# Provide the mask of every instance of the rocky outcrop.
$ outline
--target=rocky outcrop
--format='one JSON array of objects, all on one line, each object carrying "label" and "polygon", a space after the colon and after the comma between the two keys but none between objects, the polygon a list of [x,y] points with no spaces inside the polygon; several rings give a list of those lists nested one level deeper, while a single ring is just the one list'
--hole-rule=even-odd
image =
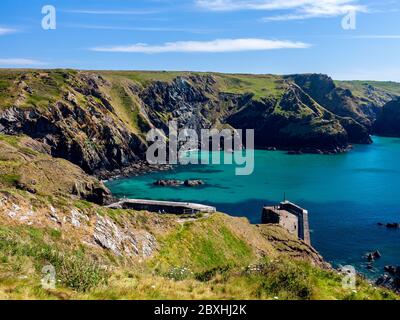
[{"label": "rocky outcrop", "polygon": [[153,185],[158,186],[166,187],[166,186],[170,187],[174,187],[183,185],[183,181],[179,180],[166,179],[162,179],[154,182]]},{"label": "rocky outcrop", "polygon": [[184,185],[188,187],[192,187],[201,186],[205,184],[205,182],[201,180],[185,180],[184,183]]},{"label": "rocky outcrop", "polygon": [[320,106],[308,95],[301,90],[297,85],[290,84],[287,90],[279,101],[268,99],[261,102],[250,102],[247,106],[231,116],[226,120],[229,124],[236,128],[246,129],[255,128],[255,136],[256,146],[261,148],[276,147],[286,149],[318,149],[328,151],[344,150],[350,143],[369,143],[371,142],[367,129],[350,118],[344,118],[338,117]]},{"label": "rocky outcrop", "polygon": [[371,120],[366,113],[362,110],[360,101],[354,96],[350,90],[337,87],[334,82],[329,76],[321,74],[302,74],[300,75],[293,75],[287,76],[287,79],[291,79],[298,85],[318,103],[336,115],[350,118],[369,128],[372,126]]},{"label": "rocky outcrop", "polygon": [[374,125],[373,132],[379,135],[386,136],[400,137],[400,98],[398,98],[388,103],[382,108]]},{"label": "rocky outcrop", "polygon": [[398,292],[400,292],[400,268],[399,266],[395,266],[389,265],[391,266],[385,266],[384,271],[385,269],[385,274],[381,275],[376,281],[376,284]]},{"label": "rocky outcrop", "polygon": [[175,187],[179,186],[192,187],[200,186],[205,184],[204,181],[200,180],[184,180],[186,181],[171,179],[162,179],[154,182],[153,185],[157,186],[168,187]]},{"label": "rocky outcrop", "polygon": [[29,105],[23,108],[19,108],[14,106],[6,109],[0,114],[0,133],[11,134],[25,134],[39,141],[45,145],[52,156],[66,159],[79,166],[87,172],[92,174],[101,169],[111,170],[122,167],[140,159],[143,155],[145,148],[141,139],[136,135],[128,130],[124,123],[113,115],[113,107],[108,97],[100,91],[100,86],[104,84],[104,80],[98,76],[92,76],[85,74],[81,77],[68,74],[66,80],[66,88],[58,94],[62,95],[56,103],[51,103],[45,108]]},{"label": "rocky outcrop", "polygon": [[156,81],[140,92],[137,93],[143,102],[145,110],[154,126],[168,132],[168,123],[163,119],[162,115],[168,116],[169,120],[174,120],[178,122],[179,127],[191,128],[198,131],[203,128],[209,128],[213,125],[213,120],[204,115],[205,109],[209,104],[216,106],[218,102],[210,100],[214,93],[216,81],[212,76],[190,75],[186,77],[179,76],[171,82],[166,82]]},{"label": "rocky outcrop", "polygon": [[103,248],[109,250],[117,256],[133,257],[138,256],[144,257],[146,258],[151,256],[157,247],[157,241],[151,234],[144,230],[136,231],[136,232],[131,228],[122,228],[109,218],[97,215],[96,220],[96,224],[94,229],[93,238],[95,242]]},{"label": "rocky outcrop", "polygon": [[0,176],[5,176],[10,175],[16,178],[10,181],[6,179],[0,179],[0,186],[5,187],[11,187],[28,192],[33,195],[61,196],[70,197],[77,199],[82,199],[99,204],[103,204],[108,203],[111,199],[111,194],[104,184],[95,178],[88,175],[79,167],[63,159],[57,158],[53,158],[45,153],[45,147],[41,147],[40,143],[27,137],[8,137],[2,136],[0,140]]}]

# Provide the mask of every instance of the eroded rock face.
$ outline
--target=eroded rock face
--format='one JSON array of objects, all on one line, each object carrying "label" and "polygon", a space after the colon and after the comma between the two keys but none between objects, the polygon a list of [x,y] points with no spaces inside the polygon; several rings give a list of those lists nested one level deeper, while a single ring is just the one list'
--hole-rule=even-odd
[{"label": "eroded rock face", "polygon": [[155,238],[149,233],[143,230],[135,231],[131,229],[125,229],[119,226],[109,218],[97,215],[93,236],[94,242],[102,247],[111,251],[118,256],[126,256],[131,257],[138,256],[149,257],[156,250],[157,242]]},{"label": "eroded rock face", "polygon": [[322,108],[317,104],[305,93],[296,85],[289,85],[289,89],[285,93],[279,101],[268,99],[256,102],[250,101],[248,105],[244,107],[238,112],[228,117],[227,122],[235,128],[246,129],[255,128],[255,142],[257,147],[262,148],[266,148],[277,147],[283,149],[291,150],[310,149],[335,152],[338,150],[344,150],[348,147],[349,143],[372,143],[367,129],[353,120],[340,118]]},{"label": "eroded rock face", "polygon": [[302,74],[298,75],[291,75],[286,78],[293,80],[298,85],[319,104],[340,117],[348,117],[353,119],[368,128],[371,128],[372,124],[367,110],[362,108],[362,103],[354,96],[350,90],[337,87],[334,82],[329,76],[322,74]]},{"label": "eroded rock face", "polygon": [[110,170],[126,165],[139,159],[135,152],[140,151],[142,146],[140,139],[132,134],[124,127],[116,123],[111,117],[104,114],[91,113],[91,109],[85,109],[78,106],[73,106],[59,102],[53,107],[41,113],[33,109],[24,111],[14,108],[9,109],[0,115],[0,132],[7,134],[25,134],[47,145],[52,156],[66,159],[79,166],[89,173],[93,173],[98,169],[105,168]]},{"label": "eroded rock face", "polygon": [[4,225],[25,225],[37,228],[49,228],[62,231],[63,237],[77,243],[90,246],[92,248],[108,250],[114,255],[124,258],[140,258],[145,259],[150,257],[155,253],[158,248],[158,243],[155,237],[148,231],[144,228],[138,227],[131,221],[129,216],[122,217],[122,223],[118,223],[110,217],[97,214],[91,214],[87,211],[82,210],[73,207],[69,208],[56,208],[50,205],[34,208],[28,200],[10,195],[5,194],[0,192],[0,219]]},{"label": "eroded rock face", "polygon": [[388,103],[384,106],[379,114],[376,122],[375,122],[373,130],[377,134],[385,136],[400,137],[400,98],[398,98]]},{"label": "eroded rock face", "polygon": [[[226,93],[213,74],[190,74],[179,76],[170,81],[150,81],[143,85],[125,78],[122,85],[99,74],[91,72],[63,72],[63,85],[53,84],[57,93],[39,106],[30,102],[37,84],[48,86],[53,74],[49,71],[46,77],[28,73],[17,75],[16,81],[24,81],[13,104],[0,110],[0,133],[11,134],[26,134],[41,143],[41,149],[56,157],[64,158],[79,166],[89,174],[103,175],[104,172],[122,171],[133,164],[145,159],[147,144],[144,137],[150,128],[160,128],[168,134],[168,121],[175,120],[180,128],[200,129],[223,125],[228,125],[238,129],[255,129],[255,147],[260,148],[278,148],[292,150],[311,148],[324,151],[345,150],[349,143],[370,143],[367,119],[363,122],[363,114],[355,107],[350,92],[340,92],[329,77],[325,79],[322,75],[287,77],[281,81],[282,96],[269,94],[265,89],[265,97],[255,99],[252,93]],[[115,88],[121,88],[115,94]]]}]

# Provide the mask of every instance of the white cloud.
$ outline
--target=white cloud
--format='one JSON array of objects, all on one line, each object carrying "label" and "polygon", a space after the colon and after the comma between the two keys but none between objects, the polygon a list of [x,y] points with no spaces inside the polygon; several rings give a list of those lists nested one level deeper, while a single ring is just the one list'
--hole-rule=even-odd
[{"label": "white cloud", "polygon": [[351,38],[360,39],[400,39],[400,35],[362,35],[358,36],[354,36]]},{"label": "white cloud", "polygon": [[126,46],[100,47],[93,48],[90,50],[101,52],[114,52],[137,53],[158,53],[181,52],[214,53],[229,52],[252,51],[260,51],[278,49],[298,49],[311,47],[310,45],[302,42],[296,42],[281,40],[253,39],[216,39],[218,40],[206,41],[188,41],[170,42],[159,45],[151,45],[140,43]]},{"label": "white cloud", "polygon": [[279,10],[288,11],[287,14],[266,17],[262,20],[268,21],[293,20],[306,19],[320,17],[332,17],[346,14],[352,11],[361,12],[367,12],[368,10],[367,6],[359,4],[359,0],[196,0],[197,5],[202,8],[209,10],[216,11],[254,10],[268,11]]},{"label": "white cloud", "polygon": [[73,28],[85,29],[100,30],[111,30],[132,31],[155,32],[176,32],[189,33],[202,34],[215,32],[217,30],[211,29],[195,29],[187,28],[153,27],[134,27],[122,26],[100,25],[89,25],[75,24],[67,25],[67,26]]},{"label": "white cloud", "polygon": [[0,35],[3,35],[13,33],[17,31],[14,29],[0,27]]},{"label": "white cloud", "polygon": [[63,12],[81,14],[103,15],[146,15],[151,14],[158,13],[158,11],[142,10],[66,10]]},{"label": "white cloud", "polygon": [[3,66],[32,66],[43,65],[46,63],[37,60],[20,58],[0,58],[0,65]]}]

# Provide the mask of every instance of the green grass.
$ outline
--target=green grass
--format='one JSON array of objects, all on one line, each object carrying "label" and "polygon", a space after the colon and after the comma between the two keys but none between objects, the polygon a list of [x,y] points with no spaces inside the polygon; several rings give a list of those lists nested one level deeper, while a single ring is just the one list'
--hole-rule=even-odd
[{"label": "green grass", "polygon": [[162,271],[169,271],[171,267],[181,266],[185,266],[194,272],[199,272],[208,270],[214,268],[229,265],[244,265],[255,258],[251,248],[242,240],[232,233],[232,231],[222,224],[220,217],[217,215],[212,217],[198,220],[194,223],[189,221],[183,225],[175,232],[162,240],[162,248],[156,260],[151,262],[154,265],[158,265]]},{"label": "green grass", "polygon": [[[386,81],[335,81],[336,85],[351,90],[354,95],[360,98],[365,98],[367,95],[367,90],[368,86],[372,86],[380,92],[381,90],[380,95],[387,94],[400,95],[400,83],[396,82]],[[379,95],[379,94],[379,92],[375,93]]]},{"label": "green grass", "polygon": [[0,184],[3,184],[7,186],[15,186],[19,181],[21,177],[20,175],[16,174],[0,174]]},{"label": "green grass", "polygon": [[13,136],[2,134],[0,134],[0,141],[7,142],[5,143],[9,144],[14,147],[19,148],[19,144],[21,140],[21,136]]},{"label": "green grass", "polygon": [[8,227],[2,226],[0,229],[0,261],[4,262],[0,266],[0,270],[4,268],[22,272],[31,265],[33,265],[37,275],[40,275],[43,267],[50,264],[56,269],[56,277],[60,284],[67,287],[75,290],[84,292],[105,282],[107,278],[107,273],[100,267],[98,263],[87,257],[84,251],[80,250],[72,250],[66,252],[49,239],[59,240],[61,236],[59,231],[53,229],[48,231],[29,227]]},{"label": "green grass", "polygon": [[117,109],[118,114],[126,123],[131,130],[136,133],[140,133],[144,131],[149,128],[149,126],[140,113],[139,109],[140,107],[139,103],[136,97],[128,93],[126,88],[120,83],[114,81],[111,91],[111,95],[114,102],[113,107]]},{"label": "green grass", "polygon": [[279,97],[283,92],[283,81],[281,77],[272,75],[263,75],[225,74],[220,74],[216,75],[217,80],[218,78],[219,87],[222,92],[237,94],[247,94],[249,93],[254,95],[254,99],[258,99],[264,97]]},{"label": "green grass", "polygon": [[191,72],[183,72],[161,71],[100,71],[99,73],[109,77],[109,76],[121,78],[125,78],[134,81],[142,86],[146,86],[152,82],[157,81],[168,82],[172,82],[176,77],[181,76],[186,76],[190,74],[195,74]]},{"label": "green grass", "polygon": [[167,82],[171,82],[178,77],[194,75],[205,76],[210,75],[214,77],[217,82],[216,87],[222,92],[237,94],[253,94],[255,98],[268,97],[272,96],[273,97],[279,96],[283,91],[284,84],[282,78],[283,77],[272,75],[258,75],[236,74],[206,73],[208,72],[187,72],[153,71],[101,71],[100,73],[110,78],[123,78],[131,80],[143,86],[146,86],[155,81]]}]

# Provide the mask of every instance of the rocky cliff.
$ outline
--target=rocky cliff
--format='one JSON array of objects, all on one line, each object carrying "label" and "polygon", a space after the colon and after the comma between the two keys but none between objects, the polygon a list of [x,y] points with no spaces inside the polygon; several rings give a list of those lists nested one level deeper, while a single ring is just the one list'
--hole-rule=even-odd
[{"label": "rocky cliff", "polygon": [[268,75],[230,75],[210,73],[170,72],[92,72],[68,70],[38,70],[32,71],[4,70],[0,73],[0,132],[11,135],[24,134],[41,143],[50,155],[66,159],[79,166],[89,174],[97,174],[119,170],[143,159],[147,144],[145,138],[147,131],[154,127],[168,131],[168,121],[175,120],[180,127],[187,127],[196,129],[230,127],[245,129],[255,129],[255,143],[258,148],[272,147],[290,150],[294,149],[312,152],[337,152],[345,150],[351,143],[370,143],[369,133],[373,118],[368,115],[349,90],[337,86],[329,77],[320,75],[297,75],[284,77]]},{"label": "rocky cliff", "polygon": [[400,97],[383,106],[382,110],[379,113],[373,129],[376,134],[386,136],[400,137]]}]

